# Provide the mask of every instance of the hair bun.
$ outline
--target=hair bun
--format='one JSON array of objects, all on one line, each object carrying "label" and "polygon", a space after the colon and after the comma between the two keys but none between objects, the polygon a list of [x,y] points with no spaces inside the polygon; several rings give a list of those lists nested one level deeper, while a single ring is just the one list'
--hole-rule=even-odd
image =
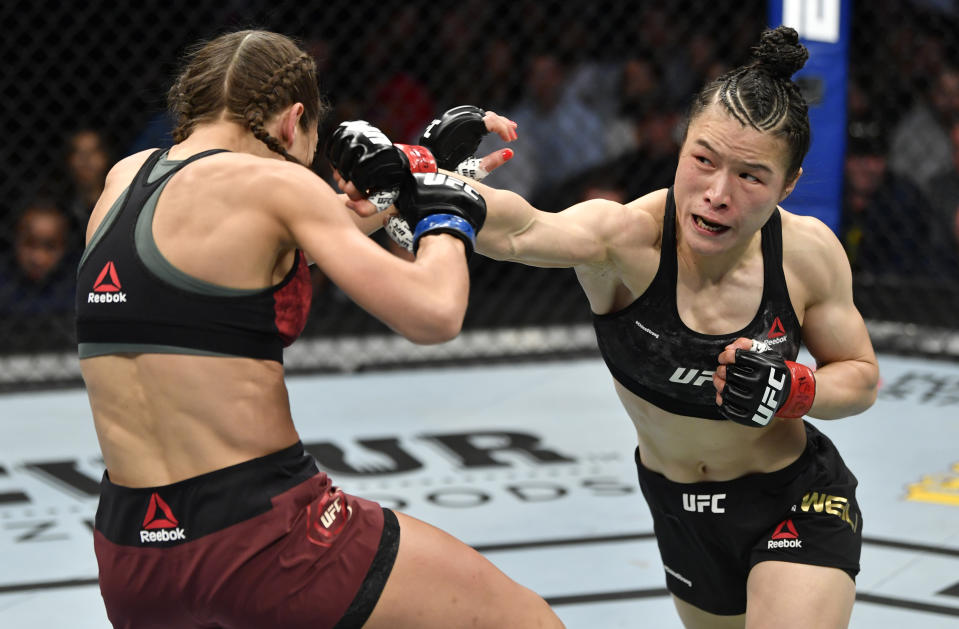
[{"label": "hair bun", "polygon": [[754,66],[765,71],[775,78],[790,80],[793,74],[803,67],[809,56],[807,48],[799,42],[799,37],[796,30],[787,26],[780,26],[772,30],[768,29],[762,33],[759,44],[753,48]]}]

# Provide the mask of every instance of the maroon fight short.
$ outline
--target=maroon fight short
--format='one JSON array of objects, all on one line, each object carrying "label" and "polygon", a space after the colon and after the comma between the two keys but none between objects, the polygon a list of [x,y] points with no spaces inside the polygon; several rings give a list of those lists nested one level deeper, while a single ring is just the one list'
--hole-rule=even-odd
[{"label": "maroon fight short", "polygon": [[94,533],[100,587],[110,621],[118,628],[278,628],[343,629],[362,626],[372,612],[393,566],[399,542],[399,528],[395,514],[373,502],[341,492],[299,443],[279,452],[162,487],[130,488],[114,485],[104,473]]}]

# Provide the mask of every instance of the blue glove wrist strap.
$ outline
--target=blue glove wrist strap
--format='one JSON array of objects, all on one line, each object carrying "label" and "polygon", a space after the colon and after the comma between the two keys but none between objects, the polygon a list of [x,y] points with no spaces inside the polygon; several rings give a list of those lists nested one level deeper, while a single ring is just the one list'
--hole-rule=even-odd
[{"label": "blue glove wrist strap", "polygon": [[454,231],[463,234],[469,242],[470,250],[475,249],[475,231],[470,223],[461,217],[450,214],[433,214],[425,217],[416,224],[413,235],[414,251],[420,237],[428,233],[440,230],[447,231]]}]

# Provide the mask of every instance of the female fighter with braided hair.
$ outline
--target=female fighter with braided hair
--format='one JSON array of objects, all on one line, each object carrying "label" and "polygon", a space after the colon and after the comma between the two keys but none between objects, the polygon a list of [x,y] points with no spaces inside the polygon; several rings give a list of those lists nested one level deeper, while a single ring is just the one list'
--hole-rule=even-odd
[{"label": "female fighter with braided hair", "polygon": [[313,161],[322,109],[313,60],[287,37],[262,30],[224,34],[194,50],[168,97],[178,120],[173,148],[134,154],[113,166],[87,229],[88,243],[80,265],[77,316],[80,361],[105,465],[94,535],[101,591],[109,618],[116,627],[222,628],[473,627],[562,627],[543,599],[509,579],[478,553],[438,529],[337,489],[304,450],[293,423],[282,369],[282,349],[301,332],[310,301],[306,255],[359,304],[405,337],[420,343],[442,342],[458,334],[467,304],[469,281],[464,253],[483,224],[485,204],[468,186],[436,188],[410,174],[396,205],[420,233],[415,261],[400,260],[366,237],[367,230],[327,184],[303,165]]},{"label": "female fighter with braided hair", "polygon": [[[638,437],[636,456],[640,485],[651,510],[668,586],[685,627],[811,628],[847,626],[854,600],[862,536],[862,520],[855,495],[856,480],[829,439],[801,417],[835,419],[864,412],[877,397],[878,366],[864,323],[853,302],[849,264],[835,235],[817,219],[792,214],[779,207],[796,185],[811,140],[807,106],[792,77],[809,57],[793,29],[782,27],[764,32],[751,62],[705,85],[692,104],[673,186],[625,204],[593,199],[558,213],[539,212],[514,193],[474,184],[486,201],[489,214],[476,251],[493,258],[546,267],[574,267],[593,311],[598,343]],[[351,196],[350,206],[364,216],[374,211],[341,168],[341,185]],[[795,362],[802,341],[816,361],[817,370]]]}]

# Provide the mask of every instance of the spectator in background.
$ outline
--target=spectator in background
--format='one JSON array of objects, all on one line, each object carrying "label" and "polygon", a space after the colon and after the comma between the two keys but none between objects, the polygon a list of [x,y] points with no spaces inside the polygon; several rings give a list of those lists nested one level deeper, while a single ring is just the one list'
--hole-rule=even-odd
[{"label": "spectator in background", "polygon": [[[603,122],[598,114],[584,104],[568,86],[566,65],[556,54],[545,51],[532,54],[527,65],[524,97],[515,110],[504,115],[518,123],[519,139],[514,142],[515,154],[508,169],[499,169],[490,175],[491,185],[512,190],[522,195],[536,198],[573,176],[603,162],[606,156],[603,141]],[[492,152],[499,146],[487,136],[479,148],[479,154]]]},{"label": "spectator in background", "polygon": [[382,29],[370,28],[365,34],[362,61],[366,68],[375,69],[366,88],[366,105],[360,117],[371,122],[396,142],[416,144],[422,132],[432,119],[433,114],[437,107],[429,87],[416,72],[428,72],[416,46],[410,44],[420,41],[422,24],[418,8],[414,5],[405,5],[397,10],[383,13],[378,19],[388,21]]},{"label": "spectator in background", "polygon": [[[682,131],[682,114],[670,106],[662,88],[662,74],[655,63],[647,59],[636,57],[627,60],[619,66],[613,90],[602,85],[609,81],[596,81],[593,85],[597,91],[609,92],[610,96],[592,99],[596,106],[611,100],[613,109],[606,103],[601,109],[605,123],[604,141],[605,161],[539,194],[538,202],[545,207],[565,207],[592,197],[583,198],[583,190],[599,177],[610,184],[605,189],[619,189],[627,202],[641,196],[651,188],[665,188],[671,186],[675,173]],[[597,79],[601,74],[595,71],[592,78]]]},{"label": "spectator in background", "polygon": [[939,240],[947,258],[947,263],[951,264],[952,273],[950,276],[955,283],[959,283],[959,222],[959,119],[951,126],[950,137],[952,148],[952,160],[950,168],[941,172],[932,178],[930,188],[931,192],[929,198],[933,213],[933,237]]},{"label": "spectator in background", "polygon": [[638,149],[625,156],[622,161],[630,173],[626,189],[629,199],[638,198],[651,188],[667,187],[672,184],[675,174],[683,131],[683,116],[677,111],[662,103],[658,105],[653,104],[637,122]]},{"label": "spectator in background", "polygon": [[662,73],[658,66],[649,58],[637,56],[626,60],[621,67],[618,86],[619,90],[616,105],[616,111],[612,112],[612,119],[608,124],[605,138],[607,153],[612,157],[617,157],[634,150],[638,148],[641,142],[637,123],[662,101]]},{"label": "spectator in background", "polygon": [[62,204],[74,226],[71,231],[77,234],[76,242],[81,243],[92,210],[103,189],[108,168],[114,161],[110,145],[103,132],[92,128],[80,128],[69,134],[66,139],[64,165],[66,173],[66,187],[63,194]]},{"label": "spectator in background", "polygon": [[73,312],[76,284],[77,249],[73,248],[68,216],[48,197],[35,197],[20,212],[14,224],[12,256],[0,261],[0,315],[5,329],[6,349],[16,351],[65,347],[73,342]]},{"label": "spectator in background", "polygon": [[952,167],[952,149],[949,139],[949,130],[953,123],[959,121],[959,66],[945,66],[938,74],[928,90],[925,98],[916,103],[899,123],[893,132],[889,164],[894,172],[908,179],[931,197],[930,179],[936,174]]},{"label": "spectator in background", "polygon": [[494,111],[504,111],[512,107],[522,92],[522,81],[515,71],[518,61],[517,49],[508,37],[498,37],[494,36],[483,41],[481,72],[471,83],[474,88],[471,98],[453,102],[485,102],[487,108]]},{"label": "spectator in background", "polygon": [[699,86],[710,81],[723,72],[716,72],[715,64],[722,56],[718,54],[717,45],[710,32],[702,31],[695,31],[686,38],[682,46],[677,46],[676,53],[666,60],[664,65],[665,73],[670,79],[663,86],[668,96],[670,105],[678,109],[683,109]]},{"label": "spectator in background", "polygon": [[584,179],[580,189],[579,196],[576,202],[583,202],[595,199],[604,199],[623,204],[627,203],[633,199],[628,197],[626,191],[621,182],[621,178],[612,176],[606,170],[598,170],[589,177]]},{"label": "spectator in background", "polygon": [[[886,145],[881,135],[849,135],[845,163],[845,186],[842,223],[842,240],[854,273],[868,273],[880,276],[898,276],[902,277],[933,276],[941,259],[940,252],[930,241],[931,226],[929,206],[918,187],[890,169]],[[928,246],[916,247],[917,243],[929,243]]]}]

